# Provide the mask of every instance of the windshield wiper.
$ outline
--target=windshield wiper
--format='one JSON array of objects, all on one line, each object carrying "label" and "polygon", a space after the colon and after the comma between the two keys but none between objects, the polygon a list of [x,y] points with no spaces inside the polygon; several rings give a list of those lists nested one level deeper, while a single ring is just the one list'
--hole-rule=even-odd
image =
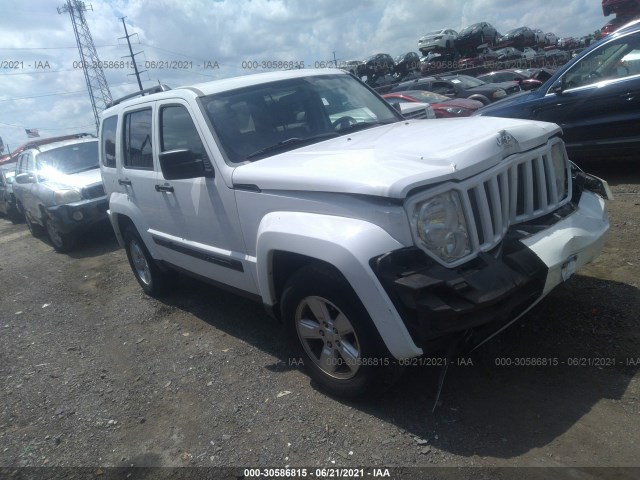
[{"label": "windshield wiper", "polygon": [[99,164],[95,164],[90,166],[84,167],[78,170],[73,170],[75,171],[69,173],[74,174],[86,171],[97,168],[99,168]]},{"label": "windshield wiper", "polygon": [[303,143],[310,143],[314,141],[326,138],[333,138],[339,136],[339,132],[328,132],[317,135],[303,138],[295,137],[290,138],[266,147],[249,154],[246,158],[247,160],[268,153],[285,149],[289,147]]},{"label": "windshield wiper", "polygon": [[385,125],[396,122],[392,121],[382,122],[377,121],[375,122],[365,122],[357,123],[339,130],[337,132],[341,135],[348,133],[350,133],[364,129],[370,128],[376,126]]}]

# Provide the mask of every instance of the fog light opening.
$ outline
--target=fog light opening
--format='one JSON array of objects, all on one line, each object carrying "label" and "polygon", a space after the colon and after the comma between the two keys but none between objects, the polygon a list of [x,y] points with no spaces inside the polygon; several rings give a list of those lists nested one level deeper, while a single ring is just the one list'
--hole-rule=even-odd
[{"label": "fog light opening", "polygon": [[72,213],[72,218],[77,221],[81,221],[84,217],[83,213],[80,211],[76,211]]}]

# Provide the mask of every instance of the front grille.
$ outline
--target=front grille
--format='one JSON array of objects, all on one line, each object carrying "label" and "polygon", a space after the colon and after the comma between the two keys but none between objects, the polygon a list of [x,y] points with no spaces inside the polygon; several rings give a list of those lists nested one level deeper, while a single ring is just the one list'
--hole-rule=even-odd
[{"label": "front grille", "polygon": [[88,199],[92,199],[101,197],[105,196],[105,192],[104,187],[102,183],[83,188],[82,191],[83,198]]},{"label": "front grille", "polygon": [[408,113],[403,113],[403,117],[407,119],[426,119],[430,117],[428,117],[426,108],[420,108],[422,109],[417,109]]},{"label": "front grille", "polygon": [[462,196],[473,252],[487,251],[493,248],[502,240],[510,225],[525,222],[550,213],[569,201],[570,175],[567,167],[565,175],[564,193],[559,197],[556,185],[556,175],[551,156],[552,146],[561,140],[556,140],[541,148],[508,158],[499,165],[463,183]]}]

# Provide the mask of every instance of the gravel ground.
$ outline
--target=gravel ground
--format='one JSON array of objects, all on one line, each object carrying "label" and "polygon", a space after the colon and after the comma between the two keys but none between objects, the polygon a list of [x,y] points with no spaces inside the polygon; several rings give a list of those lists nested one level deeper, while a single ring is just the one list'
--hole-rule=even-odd
[{"label": "gravel ground", "polygon": [[[0,478],[16,467],[234,466],[239,467],[411,467],[416,466],[495,467],[516,466],[571,467],[640,467],[640,382],[639,275],[640,255],[640,169],[635,163],[590,168],[610,182],[617,199],[609,204],[611,231],[602,256],[549,296],[517,324],[449,370],[438,407],[432,412],[439,372],[436,367],[411,367],[394,389],[380,398],[358,403],[333,399],[317,391],[309,378],[292,365],[282,329],[259,305],[184,277],[176,291],[162,302],[145,296],[137,284],[108,226],[86,237],[80,249],[70,255],[57,254],[45,240],[32,237],[24,226],[0,218],[0,468]],[[515,366],[523,358],[557,359],[556,366]],[[621,473],[613,470],[581,470],[584,479]],[[638,478],[640,470],[630,470],[622,478]]]}]

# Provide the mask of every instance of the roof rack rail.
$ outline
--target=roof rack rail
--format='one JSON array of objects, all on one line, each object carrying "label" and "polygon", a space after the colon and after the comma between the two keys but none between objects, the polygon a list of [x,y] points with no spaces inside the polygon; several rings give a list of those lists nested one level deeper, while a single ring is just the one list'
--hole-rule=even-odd
[{"label": "roof rack rail", "polygon": [[135,92],[131,94],[122,97],[107,104],[107,108],[117,105],[123,101],[140,96],[143,96],[152,94],[167,91],[172,89],[168,86],[163,84],[159,84],[159,85]]}]

